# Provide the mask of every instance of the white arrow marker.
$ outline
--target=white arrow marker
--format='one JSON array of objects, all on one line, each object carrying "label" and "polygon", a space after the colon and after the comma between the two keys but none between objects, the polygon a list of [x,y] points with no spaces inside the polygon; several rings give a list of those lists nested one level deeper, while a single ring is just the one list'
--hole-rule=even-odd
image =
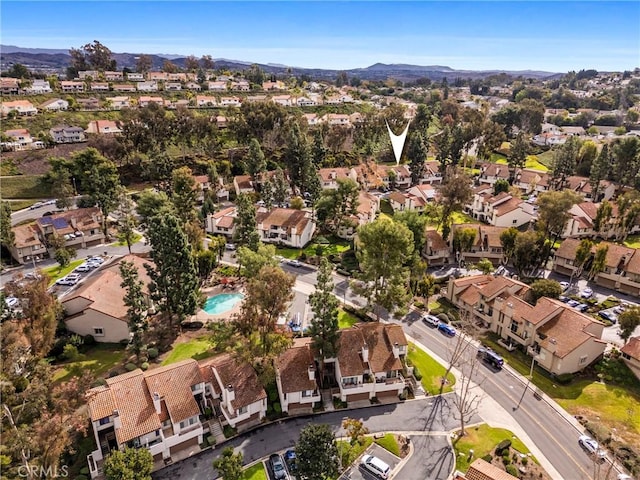
[{"label": "white arrow marker", "polygon": [[394,134],[389,126],[387,121],[385,120],[393,150],[394,154],[397,164],[399,164],[409,127],[410,121],[407,125],[403,132],[399,135]]}]

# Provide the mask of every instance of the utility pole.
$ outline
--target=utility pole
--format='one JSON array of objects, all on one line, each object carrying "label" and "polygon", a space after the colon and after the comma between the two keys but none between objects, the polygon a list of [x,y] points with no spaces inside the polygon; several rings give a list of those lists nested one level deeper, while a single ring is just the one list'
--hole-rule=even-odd
[{"label": "utility pole", "polygon": [[532,379],[534,366],[535,362],[535,356],[533,356],[531,362],[530,371],[526,385],[521,397],[520,398],[516,407],[513,408],[514,411],[518,409],[519,408],[524,397],[527,391]]}]

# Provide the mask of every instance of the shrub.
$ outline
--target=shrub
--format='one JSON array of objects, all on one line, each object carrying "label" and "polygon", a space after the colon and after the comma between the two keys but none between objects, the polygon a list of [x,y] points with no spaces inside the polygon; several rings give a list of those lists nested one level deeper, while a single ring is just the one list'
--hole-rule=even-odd
[{"label": "shrub", "polygon": [[498,444],[495,449],[496,454],[501,455],[502,455],[503,451],[507,450],[511,445],[511,440],[509,439],[505,439]]},{"label": "shrub", "polygon": [[13,385],[17,393],[19,393],[23,392],[27,388],[29,384],[29,380],[25,377],[23,376],[19,376],[21,377],[18,377],[13,381]]},{"label": "shrub", "polygon": [[108,373],[107,378],[112,378],[120,374],[119,373],[117,370],[112,370]]},{"label": "shrub", "polygon": [[556,377],[556,381],[562,385],[568,385],[573,379],[573,374],[569,373],[564,373],[566,374],[561,374]]},{"label": "shrub", "polygon": [[85,475],[79,475],[75,477],[75,480],[88,480],[88,477]]},{"label": "shrub", "polygon": [[96,344],[97,343],[93,335],[89,334],[88,334],[83,337],[83,342],[85,346],[92,346]]},{"label": "shrub", "polygon": [[137,366],[135,364],[131,363],[127,363],[125,366],[125,369],[129,372],[133,371],[137,369]]},{"label": "shrub", "polygon": [[55,342],[50,352],[49,351],[49,356],[56,357],[58,357],[62,355],[64,347],[68,342],[68,337],[59,337]]},{"label": "shrub", "polygon": [[437,318],[442,322],[448,324],[449,322],[449,318],[446,313],[441,313],[437,315]]},{"label": "shrub", "polygon": [[147,363],[149,359],[148,358],[147,356],[142,355],[138,357],[138,360],[142,363]]},{"label": "shrub", "polygon": [[522,457],[521,460],[522,465],[525,466],[528,464],[528,457],[524,456],[526,457]]},{"label": "shrub", "polygon": [[144,371],[146,371],[149,367],[149,363],[147,362],[143,362],[140,366],[140,368]]},{"label": "shrub", "polygon": [[491,462],[493,458],[491,454],[487,454],[482,457],[481,458],[485,461],[489,463],[491,463]]},{"label": "shrub", "polygon": [[155,359],[158,357],[159,353],[157,348],[152,348],[154,347],[147,349],[147,355],[149,359]]},{"label": "shrub", "polygon": [[86,466],[80,469],[80,474],[83,475],[89,475],[90,472],[88,467]]},{"label": "shrub", "polygon": [[76,202],[76,205],[80,208],[90,208],[95,206],[95,202],[88,196],[83,196],[79,198],[78,198]]},{"label": "shrub", "polygon": [[63,360],[73,361],[77,359],[79,355],[78,348],[74,345],[70,343],[64,346],[62,355],[61,356]]},{"label": "shrub", "polygon": [[506,465],[506,471],[511,475],[517,478],[519,478],[519,472],[517,468],[513,465]]},{"label": "shrub", "polygon": [[416,380],[419,381],[422,379],[422,375],[417,367],[414,366],[413,374]]},{"label": "shrub", "polygon": [[511,461],[508,455],[502,457],[502,461],[505,466],[507,466],[511,464]]},{"label": "shrub", "polygon": [[415,303],[414,301],[414,307],[418,308],[419,309],[423,309],[424,307],[424,303],[420,301],[416,301]]},{"label": "shrub", "polygon": [[69,337],[69,343],[79,348],[82,344],[83,346],[83,341],[84,341],[82,336],[75,334],[74,334]]},{"label": "shrub", "polygon": [[274,412],[278,413],[278,414],[282,413],[282,410],[281,405],[279,402],[275,402],[274,404],[273,402],[273,408]]}]

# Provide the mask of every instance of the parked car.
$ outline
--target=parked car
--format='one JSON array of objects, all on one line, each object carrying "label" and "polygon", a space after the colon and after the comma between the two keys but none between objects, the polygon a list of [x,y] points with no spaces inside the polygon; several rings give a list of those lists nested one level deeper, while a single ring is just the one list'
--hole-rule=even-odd
[{"label": "parked car", "polygon": [[600,448],[598,442],[590,437],[586,435],[581,435],[578,440],[579,445],[591,455],[596,456],[598,459],[603,460],[606,458],[606,452]]},{"label": "parked car", "polygon": [[587,299],[592,297],[593,295],[593,290],[590,288],[588,287],[580,291],[580,297],[583,298]]},{"label": "parked car", "polygon": [[43,202],[36,202],[36,203],[30,206],[29,208],[30,210],[34,210],[39,208],[45,205],[44,204]]},{"label": "parked car", "polygon": [[613,312],[618,315],[622,314],[625,310],[625,306],[623,305],[619,305],[613,308]]},{"label": "parked car", "polygon": [[59,285],[64,285],[71,286],[77,284],[80,280],[81,277],[80,274],[75,273],[71,273],[55,282]]},{"label": "parked car", "polygon": [[581,304],[577,301],[572,299],[569,299],[566,303],[571,307],[575,308],[576,307]]},{"label": "parked car", "polygon": [[440,319],[433,315],[427,314],[422,317],[422,321],[426,324],[431,327],[437,328],[440,323]]},{"label": "parked car", "polygon": [[569,287],[570,286],[569,282],[563,281],[559,283],[563,291],[566,291]]},{"label": "parked car", "polygon": [[13,309],[19,306],[19,299],[13,296],[9,296],[5,298],[5,301],[6,305],[9,309]]},{"label": "parked car", "polygon": [[236,245],[232,243],[229,243],[225,244],[225,250],[231,251],[235,251],[236,249]]},{"label": "parked car", "polygon": [[99,256],[92,256],[87,259],[87,262],[97,263],[100,264],[104,263],[105,259],[103,257]]},{"label": "parked car", "polygon": [[584,312],[590,308],[590,306],[586,304],[581,303],[575,307],[577,311]]},{"label": "parked car", "polygon": [[477,356],[483,360],[486,363],[492,366],[497,369],[502,369],[504,363],[504,359],[498,354],[489,347],[481,347],[478,351]]},{"label": "parked car", "polygon": [[277,480],[284,480],[288,479],[288,477],[284,463],[280,455],[276,454],[272,454],[269,458],[269,462],[273,471],[274,477]]},{"label": "parked car", "polygon": [[438,330],[442,332],[447,335],[452,337],[456,335],[456,331],[454,327],[445,323],[439,323],[438,326]]},{"label": "parked car", "polygon": [[604,310],[597,313],[602,318],[609,321],[614,324],[617,323],[618,317],[612,311],[608,311]]},{"label": "parked car", "polygon": [[289,265],[298,268],[302,266],[302,264],[300,261],[296,260],[288,260],[287,263]]},{"label": "parked car", "polygon": [[284,455],[285,462],[290,474],[295,475],[297,471],[296,454],[294,450],[287,450]]},{"label": "parked car", "polygon": [[391,469],[389,465],[380,459],[374,456],[370,455],[365,455],[362,457],[361,464],[362,466],[378,477],[387,480],[389,476]]},{"label": "parked car", "polygon": [[[92,263],[86,262],[77,267],[75,270],[75,271],[80,272],[88,272],[92,269]],[[93,264],[93,265],[97,265],[95,264]]]}]

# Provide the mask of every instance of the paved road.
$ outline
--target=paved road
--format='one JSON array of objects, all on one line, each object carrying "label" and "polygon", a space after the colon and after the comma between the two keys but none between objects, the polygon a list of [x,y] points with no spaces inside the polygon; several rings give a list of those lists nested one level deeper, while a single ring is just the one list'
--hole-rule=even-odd
[{"label": "paved road", "polygon": [[[33,209],[29,208],[25,209],[12,213],[11,218],[11,224],[14,225],[23,222],[27,220],[31,220],[41,218],[44,213],[51,211],[57,210],[55,203],[47,205],[43,205]],[[76,199],[81,197],[79,196],[74,198]],[[75,203],[73,207],[75,209]]]},{"label": "paved road", "polygon": [[[441,397],[434,397],[397,404],[376,406],[346,411],[338,411],[310,417],[301,417],[262,427],[224,444],[232,447],[243,454],[246,465],[274,452],[284,450],[295,446],[301,429],[309,423],[328,423],[337,436],[344,436],[345,432],[340,427],[343,417],[360,418],[371,433],[401,430],[435,432],[428,440],[417,440],[418,437],[411,437],[416,448],[410,465],[420,465],[416,471],[407,467],[407,476],[397,477],[410,480],[417,479],[443,480],[447,478],[455,461],[446,441],[446,433],[457,426],[451,414],[452,393]],[[212,463],[221,453],[222,448],[218,447],[164,469],[153,475],[155,480],[200,480],[216,478]],[[429,476],[419,476],[416,472],[429,471]],[[480,418],[474,418],[472,422],[479,422]]]}]

